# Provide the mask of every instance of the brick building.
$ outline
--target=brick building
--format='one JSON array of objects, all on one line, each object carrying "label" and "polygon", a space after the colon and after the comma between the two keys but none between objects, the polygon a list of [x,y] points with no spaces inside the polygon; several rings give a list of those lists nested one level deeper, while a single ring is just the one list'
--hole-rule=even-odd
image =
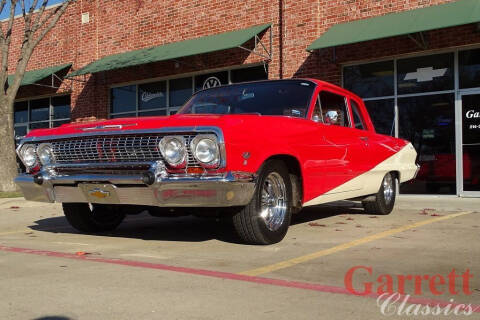
[{"label": "brick building", "polygon": [[[480,97],[480,61],[480,1],[476,0],[333,0],[244,0],[240,1],[196,0],[79,0],[72,4],[57,25],[40,44],[29,63],[26,78],[19,92],[15,108],[16,136],[23,136],[31,129],[57,126],[65,122],[120,117],[174,114],[191,94],[203,87],[252,80],[297,77],[314,77],[341,85],[355,92],[365,99],[378,131],[408,139],[416,145],[423,168],[418,180],[401,188],[404,193],[435,193],[478,196],[480,191],[478,179],[480,131],[474,131],[476,118],[464,116],[470,111],[479,112]],[[14,37],[13,48],[18,47],[20,34]],[[9,70],[13,71],[15,62],[13,58]]]}]

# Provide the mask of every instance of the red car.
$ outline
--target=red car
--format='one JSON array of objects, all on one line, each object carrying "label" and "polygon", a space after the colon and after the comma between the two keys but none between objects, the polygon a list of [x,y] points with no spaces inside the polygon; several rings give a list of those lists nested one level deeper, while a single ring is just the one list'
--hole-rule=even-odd
[{"label": "red car", "polygon": [[17,151],[28,171],[15,179],[28,200],[63,203],[64,214],[72,226],[81,231],[92,232],[111,230],[117,227],[126,215],[147,210],[153,215],[172,215],[188,213],[199,215],[219,214],[232,218],[236,231],[245,242],[257,244],[271,244],[279,241],[285,236],[292,216],[303,207],[345,199],[361,199],[367,212],[374,214],[389,214],[393,209],[396,193],[396,180],[402,182],[413,179],[419,167],[415,164],[416,152],[410,142],[376,133],[362,100],[354,94],[332,84],[312,79],[293,79],[255,82],[216,87],[198,92],[185,104],[178,114],[167,117],[127,118],[62,126],[58,128],[34,130],[20,143]]}]

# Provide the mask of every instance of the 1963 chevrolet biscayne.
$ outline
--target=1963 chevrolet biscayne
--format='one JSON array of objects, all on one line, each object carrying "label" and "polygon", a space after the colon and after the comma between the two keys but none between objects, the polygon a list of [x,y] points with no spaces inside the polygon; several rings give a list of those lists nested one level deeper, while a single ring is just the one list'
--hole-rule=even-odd
[{"label": "1963 chevrolet biscayne", "polygon": [[328,83],[311,79],[294,79],[246,83],[212,88],[198,92],[186,103],[177,115],[166,117],[128,118],[86,123],[64,125],[58,128],[33,130],[21,142],[17,151],[27,171],[15,178],[27,200],[63,203],[64,214],[72,226],[84,232],[97,232],[115,229],[127,215],[147,210],[153,215],[177,215],[186,213],[200,215],[216,214],[230,217],[239,236],[247,243],[270,244],[282,240],[288,229],[292,215],[304,207],[345,199],[361,200],[366,211],[373,214],[389,214],[394,206],[397,184],[414,178],[417,171],[416,152],[410,142],[376,133],[362,100],[350,92]]}]

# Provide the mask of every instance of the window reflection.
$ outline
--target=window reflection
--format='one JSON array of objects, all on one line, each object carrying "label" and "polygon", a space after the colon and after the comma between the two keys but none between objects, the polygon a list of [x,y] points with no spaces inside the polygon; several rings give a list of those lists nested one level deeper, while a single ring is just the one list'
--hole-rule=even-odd
[{"label": "window reflection", "polygon": [[111,89],[111,112],[116,113],[134,111],[136,108],[136,85],[131,85],[129,86],[117,87]]},{"label": "window reflection", "polygon": [[393,61],[386,61],[382,62],[379,62],[346,67],[344,69],[344,87],[355,93],[362,98],[366,98],[388,96],[394,95],[394,66]]},{"label": "window reflection", "polygon": [[161,82],[158,82],[138,85],[138,110],[146,110],[160,108],[166,108],[167,104],[166,84],[165,80]]},{"label": "window reflection", "polygon": [[193,85],[191,76],[187,78],[185,78],[170,80],[170,106],[182,106],[191,96],[193,91],[192,87]]},{"label": "window reflection", "polygon": [[417,160],[421,167],[416,179],[401,185],[401,192],[406,193],[426,193],[455,194],[456,190],[455,132],[454,111],[454,94],[440,94],[442,95],[421,96],[398,99],[399,117],[399,136],[411,142],[419,154]]},{"label": "window reflection", "polygon": [[397,70],[398,94],[422,93],[423,92],[435,91],[454,90],[454,72],[453,68],[454,64],[454,58],[453,53],[447,53],[445,54],[431,55],[397,60]]},{"label": "window reflection", "polygon": [[42,99],[34,100],[30,101],[30,121],[38,121],[49,120],[49,111],[50,101],[47,97],[47,99]]},{"label": "window reflection", "polygon": [[395,132],[394,107],[394,99],[383,99],[381,100],[371,100],[365,101],[365,105],[372,121],[375,129],[377,133],[394,136]]},{"label": "window reflection", "polygon": [[459,52],[459,70],[460,88],[469,88],[480,87],[480,48],[475,50],[468,50]]}]

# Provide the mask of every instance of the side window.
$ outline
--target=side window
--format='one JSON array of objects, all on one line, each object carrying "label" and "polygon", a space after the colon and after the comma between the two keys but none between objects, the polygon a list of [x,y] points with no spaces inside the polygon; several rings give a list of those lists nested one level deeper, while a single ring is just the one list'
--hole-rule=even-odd
[{"label": "side window", "polygon": [[326,91],[323,91],[319,94],[323,120],[325,124],[327,124],[348,127],[350,126],[347,106],[346,103],[346,97]]},{"label": "side window", "polygon": [[360,112],[358,104],[353,100],[350,99],[350,103],[352,110],[353,118],[354,128],[359,129],[365,130],[366,129],[365,122],[364,122]]}]

